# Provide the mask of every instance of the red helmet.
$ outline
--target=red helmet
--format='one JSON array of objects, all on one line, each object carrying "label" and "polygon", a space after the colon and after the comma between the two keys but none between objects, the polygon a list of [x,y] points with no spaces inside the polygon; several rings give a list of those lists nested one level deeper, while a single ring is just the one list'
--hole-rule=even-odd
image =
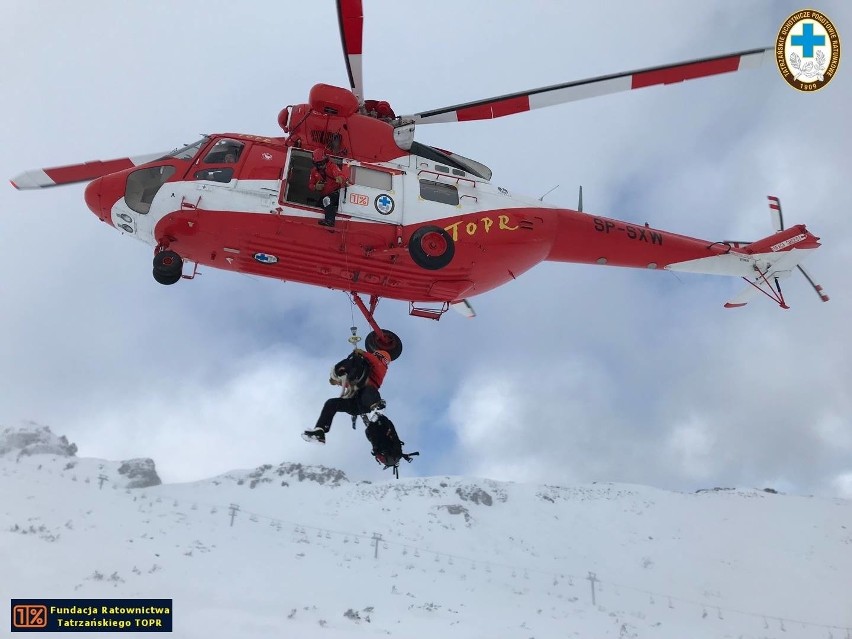
[{"label": "red helmet", "polygon": [[325,151],[321,149],[317,149],[313,151],[313,163],[318,163],[323,161],[327,159]]},{"label": "red helmet", "polygon": [[388,352],[383,350],[377,350],[372,353],[376,356],[386,364],[390,362],[391,358]]}]

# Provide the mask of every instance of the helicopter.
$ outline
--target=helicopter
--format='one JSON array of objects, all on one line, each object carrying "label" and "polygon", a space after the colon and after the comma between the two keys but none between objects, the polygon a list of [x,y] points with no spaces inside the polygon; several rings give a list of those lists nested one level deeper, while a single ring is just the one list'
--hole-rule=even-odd
[{"label": "helicopter", "polygon": [[[385,350],[393,360],[402,354],[402,339],[375,319],[377,304],[384,298],[408,302],[411,316],[437,320],[451,308],[470,318],[475,314],[470,298],[510,282],[542,261],[550,261],[736,276],[746,280],[747,288],[724,306],[741,307],[759,291],[787,309],[779,282],[798,267],[825,302],[829,298],[799,264],[820,243],[802,224],[784,228],[779,200],[770,198],[775,233],[756,242],[704,240],[584,212],[581,191],[577,209],[561,208],[492,184],[492,171],[480,161],[414,140],[419,126],[492,119],[598,96],[754,69],[773,56],[774,48],[759,48],[564,83],[398,116],[386,100],[365,99],[362,68],[363,12],[361,0],[337,0],[336,7],[349,88],[316,83],[305,102],[286,106],[277,114],[282,137],[217,132],[173,151],[27,171],[10,180],[18,190],[86,182],[85,204],[105,224],[153,247],[153,278],[163,286],[194,278],[202,266],[346,291],[372,328],[364,343],[367,350]],[[335,226],[323,226],[323,202],[308,184],[317,150],[341,167],[350,178],[340,191]]]}]

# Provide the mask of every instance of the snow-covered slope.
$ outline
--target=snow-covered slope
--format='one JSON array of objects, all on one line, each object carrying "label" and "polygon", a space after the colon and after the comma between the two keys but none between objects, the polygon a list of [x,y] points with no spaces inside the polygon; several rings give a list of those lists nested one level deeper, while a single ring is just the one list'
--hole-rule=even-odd
[{"label": "snow-covered slope", "polygon": [[174,637],[344,637],[386,635],[405,637],[626,637],[649,638],[719,637],[845,637],[852,622],[852,503],[844,501],[782,495],[762,490],[715,489],[688,495],[635,486],[604,484],[567,487],[524,485],[458,477],[403,479],[375,484],[351,481],[340,470],[289,463],[267,465],[188,484],[160,485],[152,460],[109,461],[74,457],[76,447],[44,428],[30,427],[0,434],[0,571],[6,620],[11,597],[87,598],[140,597],[174,599]]}]

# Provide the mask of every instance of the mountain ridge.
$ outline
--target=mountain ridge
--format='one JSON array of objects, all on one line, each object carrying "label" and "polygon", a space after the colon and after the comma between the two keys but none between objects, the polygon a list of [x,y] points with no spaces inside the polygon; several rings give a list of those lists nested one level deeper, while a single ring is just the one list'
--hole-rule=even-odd
[{"label": "mountain ridge", "polygon": [[[175,597],[175,608],[199,628],[181,636],[221,636],[223,629],[257,637],[284,630],[305,636],[355,636],[367,631],[403,636],[533,636],[668,637],[772,636],[780,622],[797,620],[813,637],[826,637],[825,629],[849,623],[845,578],[852,570],[852,504],[843,500],[783,495],[756,489],[724,489],[679,493],[640,486],[602,483],[564,487],[522,484],[464,477],[406,478],[384,482],[354,482],[338,469],[287,462],[234,471],[194,482],[133,487],[116,462],[44,452],[21,456],[10,450],[0,457],[0,480],[18,498],[0,508],[0,534],[13,550],[0,569],[19,576],[5,601],[22,594],[44,596]],[[46,562],[35,572],[22,558],[32,552]],[[233,612],[232,619],[210,613],[210,603]],[[264,620],[254,632],[245,629],[247,618]]]}]

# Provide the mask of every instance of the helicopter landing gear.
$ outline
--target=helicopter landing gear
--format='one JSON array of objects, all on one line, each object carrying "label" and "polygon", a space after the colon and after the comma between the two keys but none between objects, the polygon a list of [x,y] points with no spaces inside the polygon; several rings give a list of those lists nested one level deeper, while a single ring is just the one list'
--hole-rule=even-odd
[{"label": "helicopter landing gear", "polygon": [[365,339],[365,350],[372,352],[376,350],[382,350],[387,351],[392,361],[397,359],[401,355],[403,347],[401,339],[396,334],[391,331],[381,329],[373,318],[373,314],[377,305],[379,299],[376,295],[371,296],[369,310],[357,293],[352,292],[351,296],[354,302],[365,317],[367,321],[373,329]]},{"label": "helicopter landing gear", "polygon": [[169,250],[164,250],[155,254],[153,261],[153,277],[159,283],[165,285],[170,285],[174,284],[181,279],[183,268],[183,260],[176,252]]}]

